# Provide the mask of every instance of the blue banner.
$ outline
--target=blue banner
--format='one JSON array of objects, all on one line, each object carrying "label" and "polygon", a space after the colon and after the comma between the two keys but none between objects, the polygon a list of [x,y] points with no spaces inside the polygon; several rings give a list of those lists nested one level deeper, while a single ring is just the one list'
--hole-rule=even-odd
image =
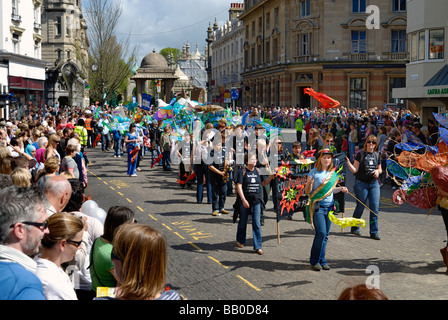
[{"label": "blue banner", "polygon": [[149,111],[151,110],[151,106],[152,96],[148,94],[144,93],[142,93],[142,105],[139,107],[144,110]]}]

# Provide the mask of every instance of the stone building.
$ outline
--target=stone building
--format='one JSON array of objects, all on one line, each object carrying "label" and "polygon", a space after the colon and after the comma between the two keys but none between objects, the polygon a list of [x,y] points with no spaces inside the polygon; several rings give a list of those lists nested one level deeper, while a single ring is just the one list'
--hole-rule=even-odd
[{"label": "stone building", "polygon": [[223,104],[228,100],[231,88],[240,91],[239,99],[235,103],[241,106],[243,102],[241,93],[242,91],[242,74],[244,66],[244,53],[243,46],[244,40],[243,25],[243,21],[239,20],[238,16],[244,12],[244,4],[240,3],[232,3],[229,12],[229,20],[220,27],[216,26],[213,35],[213,41],[211,47],[212,54],[211,61],[211,78],[209,81],[209,91],[211,95],[210,99],[212,103]]},{"label": "stone building", "polygon": [[406,34],[407,20],[406,1],[396,0],[380,0],[376,2],[380,14],[379,29],[368,29],[371,13],[366,13],[367,5],[366,0],[349,0],[345,1],[325,0],[245,0],[245,12],[239,17],[244,23],[244,70],[243,74],[245,105],[282,106],[316,107],[318,102],[303,93],[303,88],[310,87],[319,92],[323,92],[341,102],[345,107],[366,108],[372,106],[383,106],[385,102],[393,102],[392,89],[405,86],[405,65],[409,58]]},{"label": "stone building", "polygon": [[42,23],[42,55],[43,59],[49,62],[47,74],[46,89],[47,95],[46,100],[48,105],[65,105],[85,107],[89,106],[88,75],[88,52],[87,25],[82,13],[82,5],[81,0],[47,0],[43,2]]}]

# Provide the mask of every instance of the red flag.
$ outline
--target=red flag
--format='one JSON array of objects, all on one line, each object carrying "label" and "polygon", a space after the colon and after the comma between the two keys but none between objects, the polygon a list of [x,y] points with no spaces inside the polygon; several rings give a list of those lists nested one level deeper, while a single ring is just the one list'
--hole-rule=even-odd
[{"label": "red flag", "polygon": [[315,91],[311,88],[304,88],[304,93],[309,95],[313,97],[320,102],[322,107],[326,109],[336,108],[340,106],[340,103],[336,100],[329,97],[323,93],[320,93]]},{"label": "red flag", "polygon": [[98,134],[92,146],[94,149],[101,138],[101,136],[102,135]]},{"label": "red flag", "polygon": [[161,161],[161,160],[163,156],[163,154],[160,154],[155,160],[151,167],[152,168]]},{"label": "red flag", "polygon": [[131,161],[133,164],[136,160],[138,154],[140,150],[139,146],[136,146],[131,152],[130,154],[134,156],[132,157]]}]

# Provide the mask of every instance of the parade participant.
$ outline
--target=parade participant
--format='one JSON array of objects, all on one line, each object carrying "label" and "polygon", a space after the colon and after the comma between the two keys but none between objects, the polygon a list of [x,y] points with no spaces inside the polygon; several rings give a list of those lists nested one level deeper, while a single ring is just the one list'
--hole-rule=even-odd
[{"label": "parade participant", "polygon": [[106,113],[103,113],[100,120],[99,121],[98,126],[100,131],[101,137],[101,143],[102,151],[109,151],[110,139],[109,121],[107,117]]},{"label": "parade participant", "polygon": [[164,127],[163,132],[160,137],[160,148],[162,152],[163,156],[162,159],[163,171],[171,171],[171,160],[170,156],[171,146],[171,141],[170,136],[171,126],[170,124],[166,124],[165,129]]},{"label": "parade participant", "polygon": [[302,140],[302,132],[304,128],[304,124],[303,115],[300,115],[295,122],[296,136],[297,141],[301,142]]},{"label": "parade participant", "polygon": [[264,208],[262,188],[270,183],[274,175],[271,175],[265,179],[261,176],[258,168],[256,168],[257,160],[257,154],[249,152],[245,157],[246,167],[238,170],[235,177],[237,194],[240,199],[240,218],[238,224],[236,237],[238,249],[244,247],[246,240],[246,233],[248,216],[252,215],[253,247],[255,252],[260,255],[264,253],[262,249],[261,220],[262,205]]},{"label": "parade participant", "polygon": [[[366,139],[364,147],[356,156],[353,165],[346,157],[348,169],[356,176],[354,185],[354,189],[357,200],[357,204],[352,217],[360,219],[364,210],[364,205],[369,199],[370,219],[370,237],[376,240],[380,240],[380,237],[378,233],[378,216],[380,197],[380,187],[378,179],[382,172],[379,153],[376,150],[378,146],[377,137],[370,134]],[[360,235],[359,227],[352,227],[351,232],[352,234]]]},{"label": "parade participant", "polygon": [[84,152],[84,148],[87,146],[88,134],[88,133],[85,127],[85,122],[82,118],[78,119],[77,126],[75,126],[74,132],[78,133],[80,141],[81,147],[81,152]]},{"label": "parade participant", "polygon": [[92,112],[90,110],[86,110],[85,114],[85,118],[84,123],[85,121],[85,127],[87,131],[88,137],[87,144],[87,148],[92,148],[94,142],[96,137],[94,135],[94,127],[96,123],[94,121]]},{"label": "parade participant", "polygon": [[307,145],[307,150],[316,150],[315,153],[315,155],[319,154],[319,152],[323,147],[324,149],[324,142],[322,138],[319,133],[319,130],[315,128],[312,128],[310,131],[309,135],[310,135]]},{"label": "parade participant", "polygon": [[46,201],[42,194],[34,188],[27,188],[9,187],[0,190],[0,240],[0,300],[44,300],[45,297],[43,293],[42,284],[35,274],[36,270],[36,263],[31,257],[37,254],[44,234],[49,232],[47,225],[47,214],[45,209]]},{"label": "parade participant", "polygon": [[329,212],[333,210],[334,202],[334,193],[342,192],[347,193],[348,191],[346,187],[336,187],[338,180],[338,174],[334,171],[333,158],[333,152],[329,149],[322,149],[317,158],[316,167],[312,169],[308,175],[307,182],[305,186],[305,193],[310,196],[310,202],[307,208],[307,218],[311,224],[315,231],[315,235],[312,246],[310,258],[309,262],[313,270],[318,271],[323,270],[331,270],[325,257],[327,244],[331,226],[331,222],[329,218]]},{"label": "parade participant", "polygon": [[193,154],[192,153],[193,143],[191,139],[190,134],[187,130],[183,135],[183,140],[176,142],[176,153],[180,160],[179,167],[179,180],[182,189],[186,187],[190,189],[192,184],[191,180],[187,181],[187,179],[190,175],[192,170],[191,171],[192,162],[193,164],[192,158]]},{"label": "parade participant", "polygon": [[[138,144],[139,140],[138,135],[136,131],[136,127],[135,123],[132,123],[129,128],[129,132],[127,132],[124,141],[127,147],[128,160],[127,169],[127,173],[129,177],[135,177],[137,176],[135,172],[136,171],[137,159],[134,160],[134,163],[132,160],[134,156],[135,155],[131,152],[138,147]],[[138,154],[135,156],[138,157]]]},{"label": "parade participant", "polygon": [[197,182],[196,199],[198,204],[202,203],[203,199],[203,195],[204,183],[207,191],[207,203],[212,205],[212,188],[210,180],[210,175],[208,167],[204,160],[207,159],[207,153],[208,155],[210,150],[205,146],[209,143],[202,139],[202,133],[194,131],[196,139],[193,143],[193,156],[194,170],[196,173]]},{"label": "parade participant", "polygon": [[85,228],[83,221],[79,218],[73,215],[66,213],[57,213],[48,218],[48,225],[49,233],[44,235],[42,242],[42,253],[35,258],[37,265],[37,269],[36,274],[42,282],[44,293],[46,300],[78,300],[72,283],[69,277],[62,267],[63,264],[72,260],[81,244],[83,235]]},{"label": "parade participant", "polygon": [[[217,132],[213,139],[213,148],[210,153],[210,159],[212,159],[213,163],[207,166],[210,172],[210,180],[212,188],[212,215],[217,216],[223,214],[227,214],[230,212],[224,209],[226,199],[227,191],[227,184],[226,175],[229,167],[228,162],[228,156],[223,148],[223,144],[225,144],[225,134],[224,130],[221,134]],[[221,139],[218,137],[221,136]]]},{"label": "parade participant", "polygon": [[108,287],[113,288],[117,286],[117,280],[114,273],[114,266],[111,259],[112,243],[114,239],[114,235],[117,228],[123,224],[134,222],[134,212],[127,207],[115,206],[109,209],[104,224],[104,233],[100,238],[96,239],[92,246],[90,254],[90,272],[92,283],[92,289],[95,293],[98,287]]},{"label": "parade participant", "polygon": [[[113,249],[110,255],[114,266],[114,272],[120,284],[116,292],[116,300],[180,300],[179,294],[173,290],[164,290],[166,286],[167,258],[166,242],[162,234],[152,227],[140,224],[126,224],[117,229],[113,242]],[[102,298],[105,300],[110,300],[113,298]]]},{"label": "parade participant", "polygon": [[112,131],[113,140],[114,158],[118,157],[119,159],[121,156],[121,155],[122,149],[121,151],[122,145],[122,141],[123,137],[119,129],[113,128]]}]

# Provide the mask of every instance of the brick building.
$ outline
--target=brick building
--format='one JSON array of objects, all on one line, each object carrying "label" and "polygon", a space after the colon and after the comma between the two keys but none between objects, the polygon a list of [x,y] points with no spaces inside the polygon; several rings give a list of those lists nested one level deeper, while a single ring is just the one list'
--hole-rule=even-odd
[{"label": "brick building", "polygon": [[364,108],[372,106],[382,106],[385,102],[393,104],[392,89],[406,86],[406,64],[408,60],[408,49],[406,33],[407,22],[406,1],[398,0],[379,0],[376,4],[379,17],[379,29],[366,28],[374,12],[366,13],[367,7],[366,0],[349,0],[345,1],[323,0],[245,0],[245,13],[238,17],[244,22],[244,58],[245,62],[243,74],[245,105],[280,106],[317,106],[317,102],[303,93],[303,88],[310,87],[317,91],[323,92],[340,101],[342,105],[349,107]]}]

